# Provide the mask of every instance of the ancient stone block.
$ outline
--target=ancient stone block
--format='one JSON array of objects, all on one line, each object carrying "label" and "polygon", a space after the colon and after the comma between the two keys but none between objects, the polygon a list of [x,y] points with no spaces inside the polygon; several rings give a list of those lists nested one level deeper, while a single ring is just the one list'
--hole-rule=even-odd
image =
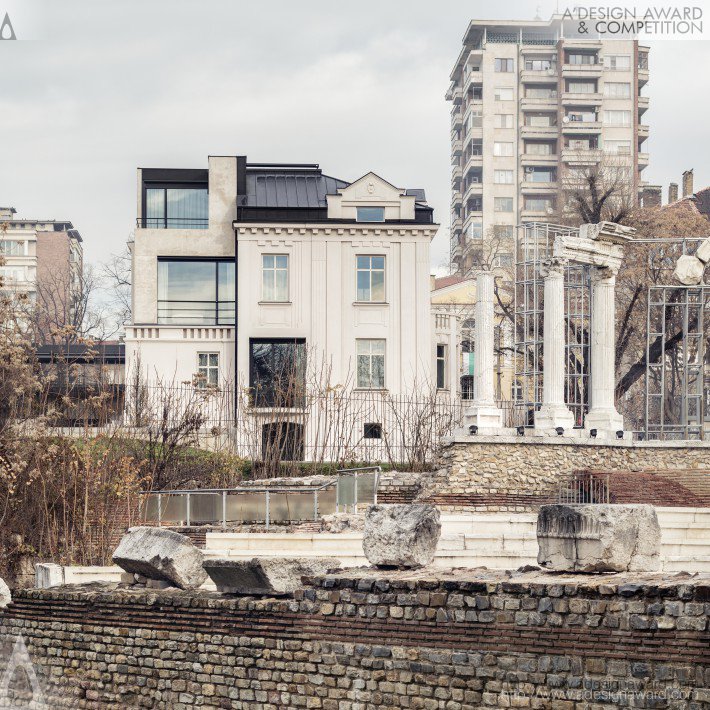
[{"label": "ancient stone block", "polygon": [[545,568],[557,571],[586,572],[657,571],[660,565],[660,528],[654,506],[647,505],[627,505],[589,504],[569,505],[558,504],[541,506],[537,521],[538,563]]},{"label": "ancient stone block", "polygon": [[200,587],[208,576],[202,566],[203,554],[188,537],[169,530],[152,527],[135,527],[128,530],[121,540],[113,555],[113,561],[124,570],[142,575],[149,579],[167,581],[183,589]]},{"label": "ancient stone block", "polygon": [[366,514],[363,542],[364,554],[372,565],[383,567],[387,566],[410,568],[422,567],[431,563],[434,557],[441,531],[440,516],[438,509],[434,505],[415,504],[413,505],[374,505],[369,507]]},{"label": "ancient stone block", "polygon": [[341,569],[341,562],[336,558],[325,557],[317,558],[279,558],[254,558],[250,560],[206,559],[203,564],[205,570],[220,592],[247,595],[283,595],[292,593],[301,586],[302,576],[316,576]]},{"label": "ancient stone block", "polygon": [[47,588],[64,584],[64,574],[62,565],[52,563],[37,563],[35,566],[35,588]]},{"label": "ancient stone block", "polygon": [[710,260],[710,237],[701,242],[696,251],[695,256],[706,265]]},{"label": "ancient stone block", "polygon": [[681,255],[678,259],[674,273],[674,277],[683,285],[696,285],[701,282],[705,268],[705,263],[695,256],[689,255]]},{"label": "ancient stone block", "polygon": [[0,608],[4,608],[10,603],[11,599],[11,594],[10,590],[4,580],[0,577]]}]

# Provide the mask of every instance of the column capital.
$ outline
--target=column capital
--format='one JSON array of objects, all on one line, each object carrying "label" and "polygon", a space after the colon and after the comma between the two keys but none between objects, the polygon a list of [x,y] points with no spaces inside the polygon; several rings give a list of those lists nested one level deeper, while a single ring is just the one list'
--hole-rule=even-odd
[{"label": "column capital", "polygon": [[591,269],[591,280],[593,284],[604,282],[613,284],[619,271],[620,265],[608,265],[610,266],[599,267]]},{"label": "column capital", "polygon": [[542,261],[540,265],[540,273],[543,278],[553,277],[563,277],[565,269],[569,263],[569,259],[556,256]]}]

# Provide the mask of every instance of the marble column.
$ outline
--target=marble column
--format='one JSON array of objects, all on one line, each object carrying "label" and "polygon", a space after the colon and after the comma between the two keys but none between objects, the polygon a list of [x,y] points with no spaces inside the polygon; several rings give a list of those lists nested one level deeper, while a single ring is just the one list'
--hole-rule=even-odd
[{"label": "marble column", "polygon": [[585,418],[585,430],[597,429],[599,436],[615,436],[615,432],[624,428],[623,416],[616,410],[615,403],[615,287],[616,271],[606,268],[594,268],[592,272],[592,313],[591,336],[591,388],[590,409]]},{"label": "marble column", "polygon": [[550,431],[562,426],[570,434],[574,426],[574,416],[565,403],[565,327],[564,273],[566,261],[561,259],[553,259],[541,266],[541,272],[544,278],[543,362],[543,399],[541,409],[535,412],[534,429]]},{"label": "marble column", "polygon": [[502,427],[502,413],[496,404],[494,386],[494,364],[495,360],[494,347],[494,274],[489,271],[483,271],[478,274],[476,282],[475,328],[474,377],[474,400],[465,413],[465,426],[477,425],[480,433],[493,433]]}]

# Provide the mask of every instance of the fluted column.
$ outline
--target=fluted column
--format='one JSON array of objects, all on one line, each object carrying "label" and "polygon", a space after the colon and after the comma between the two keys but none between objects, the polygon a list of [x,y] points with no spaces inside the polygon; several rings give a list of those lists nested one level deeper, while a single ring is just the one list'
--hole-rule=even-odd
[{"label": "fluted column", "polygon": [[570,432],[574,425],[574,416],[565,403],[564,391],[565,377],[565,327],[564,272],[566,262],[561,259],[553,259],[543,265],[541,269],[544,281],[543,360],[543,399],[541,409],[535,413],[535,428],[539,430],[551,430],[561,427]]},{"label": "fluted column", "polygon": [[616,410],[615,403],[615,287],[616,271],[606,268],[597,268],[592,270],[592,313],[591,336],[591,407],[585,418],[585,430],[596,429],[599,434],[613,436],[615,432],[624,428],[623,416]]},{"label": "fluted column", "polygon": [[471,406],[466,411],[465,420],[466,426],[476,425],[482,433],[486,430],[499,430],[502,425],[502,414],[495,401],[494,378],[494,274],[489,271],[482,271],[477,275],[476,286],[475,325],[474,380],[474,399]]}]

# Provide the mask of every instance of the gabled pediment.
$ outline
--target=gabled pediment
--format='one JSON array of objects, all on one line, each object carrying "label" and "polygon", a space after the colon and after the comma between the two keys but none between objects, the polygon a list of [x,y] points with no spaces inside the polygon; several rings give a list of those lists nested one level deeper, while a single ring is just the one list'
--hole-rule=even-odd
[{"label": "gabled pediment", "polygon": [[404,189],[396,187],[373,172],[368,172],[348,186],[337,191],[342,197],[344,202],[366,202],[370,203],[399,201],[405,193]]}]

